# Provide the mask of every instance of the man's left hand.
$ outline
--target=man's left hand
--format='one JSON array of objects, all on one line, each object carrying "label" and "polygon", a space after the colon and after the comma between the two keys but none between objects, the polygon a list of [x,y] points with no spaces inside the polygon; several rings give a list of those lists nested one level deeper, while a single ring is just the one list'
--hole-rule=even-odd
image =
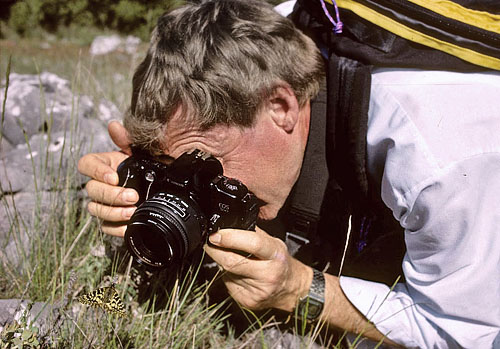
[{"label": "man's left hand", "polygon": [[210,257],[224,269],[223,280],[231,296],[242,306],[253,310],[269,308],[275,308],[287,311],[293,311],[297,303],[298,298],[307,294],[312,280],[312,269],[295,259],[290,255],[284,242],[269,235],[257,227],[255,231],[249,231],[233,229],[222,229],[211,235],[209,239],[212,245],[205,245],[205,250]]}]

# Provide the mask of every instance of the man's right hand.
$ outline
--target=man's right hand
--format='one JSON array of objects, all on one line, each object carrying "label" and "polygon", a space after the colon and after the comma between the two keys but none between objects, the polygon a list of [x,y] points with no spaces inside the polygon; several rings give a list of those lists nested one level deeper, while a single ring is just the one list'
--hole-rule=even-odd
[{"label": "man's right hand", "polygon": [[131,154],[129,144],[128,136],[125,129],[119,122],[113,121],[108,126],[108,131],[113,141],[122,151],[120,152],[116,151],[104,153],[94,153],[85,155],[79,160],[78,169],[80,173],[92,178],[86,185],[86,190],[91,200],[88,205],[88,209],[89,213],[103,220],[101,230],[107,234],[117,236],[123,236],[126,229],[126,221],[129,220],[136,208],[134,205],[138,199],[138,194],[134,189],[118,187],[118,175],[116,171],[119,164]]}]

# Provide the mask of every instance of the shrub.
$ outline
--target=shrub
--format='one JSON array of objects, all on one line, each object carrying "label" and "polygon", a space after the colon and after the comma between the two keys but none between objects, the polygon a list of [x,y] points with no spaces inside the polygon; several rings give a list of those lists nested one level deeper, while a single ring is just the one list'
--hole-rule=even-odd
[{"label": "shrub", "polygon": [[[183,0],[62,0],[0,0],[0,11],[6,12],[10,11],[8,25],[20,35],[29,35],[40,27],[50,32],[54,32],[63,27],[73,26],[82,27],[96,27],[100,29],[109,29],[126,34],[134,34],[147,41],[151,30],[156,23],[157,18],[164,12],[170,8],[178,6],[184,2]],[[278,4],[284,0],[267,0],[273,4]]]},{"label": "shrub", "polygon": [[32,23],[31,22],[32,12],[29,4],[23,1],[19,1],[12,6],[10,10],[10,16],[8,22],[9,26],[21,35],[25,33]]},{"label": "shrub", "polygon": [[125,34],[134,34],[146,39],[159,16],[168,9],[181,4],[183,0],[99,0],[19,0],[10,6],[10,13],[8,21],[8,25],[20,35],[26,35],[30,34],[39,27],[52,33],[63,27],[73,26],[82,27],[96,27],[102,29],[109,29],[121,32]]}]

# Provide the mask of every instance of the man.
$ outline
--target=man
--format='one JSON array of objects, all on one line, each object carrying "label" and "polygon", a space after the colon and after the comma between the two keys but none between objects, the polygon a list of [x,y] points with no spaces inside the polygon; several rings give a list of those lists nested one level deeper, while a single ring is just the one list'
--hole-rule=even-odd
[{"label": "man", "polygon": [[[411,347],[491,347],[500,327],[499,299],[500,290],[499,273],[500,240],[496,226],[500,213],[497,199],[500,194],[500,117],[498,113],[500,77],[497,73],[471,74],[382,70],[374,74],[367,136],[367,158],[369,175],[380,185],[382,198],[405,229],[407,252],[403,266],[407,282],[391,291],[387,286],[358,279],[322,274],[292,257],[283,242],[257,227],[256,232],[224,229],[212,235],[204,250],[225,270],[224,281],[230,295],[243,306],[253,309],[274,308],[291,312],[308,297],[324,296],[324,307],[315,321],[325,321],[328,325],[372,338]],[[104,220],[102,231],[112,235],[123,236],[127,219],[133,214],[138,197],[135,190],[118,188],[117,165],[130,154],[130,145],[144,150],[168,163],[193,147],[210,153],[221,161],[225,175],[239,179],[264,202],[258,217],[264,220],[273,219],[283,205],[299,175],[310,130],[311,99],[316,95],[323,74],[321,58],[313,43],[263,2],[220,0],[185,6],[161,17],[153,34],[148,55],[134,74],[132,104],[122,126],[116,122],[109,123],[109,132],[114,142],[124,151],[86,155],[79,162],[79,171],[92,178],[86,188],[92,200],[88,207],[90,213]],[[477,108],[469,104],[479,97],[484,103]],[[252,259],[231,251],[242,251]]]}]

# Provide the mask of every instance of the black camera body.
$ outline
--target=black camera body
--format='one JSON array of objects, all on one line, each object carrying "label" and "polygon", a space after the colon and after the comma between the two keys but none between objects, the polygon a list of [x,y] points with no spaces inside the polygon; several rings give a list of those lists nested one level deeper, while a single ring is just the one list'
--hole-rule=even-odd
[{"label": "black camera body", "polygon": [[254,231],[259,210],[262,202],[238,180],[223,176],[222,166],[216,158],[198,149],[185,153],[168,165],[146,157],[132,156],[123,161],[118,167],[119,185],[135,189],[139,194],[138,207],[127,224],[125,239],[128,249],[138,263],[154,268],[164,268],[178,263],[188,256],[204,242],[209,234],[223,228],[233,228]]}]

